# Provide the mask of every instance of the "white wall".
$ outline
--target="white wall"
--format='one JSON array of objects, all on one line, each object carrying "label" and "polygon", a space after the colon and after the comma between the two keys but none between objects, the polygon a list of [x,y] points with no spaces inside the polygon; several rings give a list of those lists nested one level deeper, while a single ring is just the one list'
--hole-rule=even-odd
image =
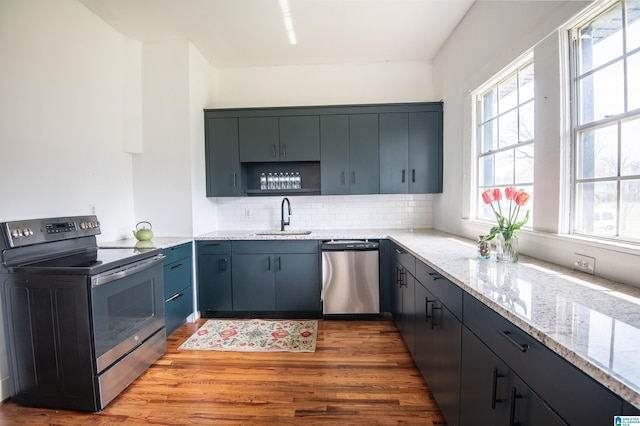
[{"label": "white wall", "polygon": [[68,0],[3,0],[0,4],[0,141],[2,160],[0,171],[0,221],[5,220],[91,213],[90,206],[95,206],[96,213],[103,224],[103,238],[114,239],[128,232],[133,220],[133,203],[131,155],[123,151],[124,113],[125,38],[77,2]]},{"label": "white wall", "polygon": [[444,193],[435,196],[433,209],[435,228],[474,239],[487,231],[491,224],[468,220],[472,212],[470,201],[475,195],[470,184],[473,171],[472,156],[472,117],[470,93],[534,46],[536,113],[535,133],[536,137],[535,201],[533,232],[523,232],[519,246],[523,253],[571,268],[574,252],[596,257],[596,274],[632,285],[638,285],[638,250],[624,245],[605,244],[559,234],[562,229],[561,205],[567,198],[561,177],[565,171],[566,137],[562,91],[563,53],[560,49],[560,35],[556,30],[576,14],[588,6],[589,2],[572,1],[562,2],[541,2],[535,1],[499,2],[477,1],[434,60],[434,77],[438,96],[444,99]]},{"label": "white wall", "polygon": [[432,77],[432,65],[428,62],[385,62],[383,63],[285,66],[268,67],[224,68],[216,70],[217,85],[212,106],[217,108],[279,106],[355,104],[435,101]]},{"label": "white wall", "polygon": [[[136,85],[136,46],[77,2],[70,0],[1,0],[0,6],[0,148],[2,163],[0,167],[0,221],[32,217],[89,214],[93,205],[102,224],[102,240],[113,240],[129,233],[134,217],[131,155],[125,152],[124,145],[135,146],[140,137],[134,117],[140,113],[135,105],[125,109],[126,100],[135,99]],[[0,330],[0,400],[9,396],[7,359],[2,328]]]}]

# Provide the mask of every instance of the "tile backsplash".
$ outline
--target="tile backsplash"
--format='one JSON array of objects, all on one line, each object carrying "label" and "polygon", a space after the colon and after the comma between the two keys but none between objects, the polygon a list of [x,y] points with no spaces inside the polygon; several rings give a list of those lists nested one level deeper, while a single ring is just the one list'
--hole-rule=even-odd
[{"label": "tile backsplash", "polygon": [[[351,229],[355,228],[366,229],[407,229],[432,228],[432,204],[433,196],[429,194],[394,194],[390,195],[352,195],[330,196],[288,196],[292,207],[291,224],[287,229]],[[217,198],[218,230],[274,230],[280,228],[281,204],[284,197],[263,197]]]}]

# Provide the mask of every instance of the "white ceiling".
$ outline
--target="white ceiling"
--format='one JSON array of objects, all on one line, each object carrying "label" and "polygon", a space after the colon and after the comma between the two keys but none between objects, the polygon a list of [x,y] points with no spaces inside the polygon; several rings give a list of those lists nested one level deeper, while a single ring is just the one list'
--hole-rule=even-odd
[{"label": "white ceiling", "polygon": [[430,61],[471,6],[474,0],[288,0],[289,7],[298,44],[290,45],[286,33],[279,0],[80,0],[87,7],[127,37],[144,41],[156,41],[188,37],[214,67],[247,67],[308,64],[361,63],[392,61]]}]

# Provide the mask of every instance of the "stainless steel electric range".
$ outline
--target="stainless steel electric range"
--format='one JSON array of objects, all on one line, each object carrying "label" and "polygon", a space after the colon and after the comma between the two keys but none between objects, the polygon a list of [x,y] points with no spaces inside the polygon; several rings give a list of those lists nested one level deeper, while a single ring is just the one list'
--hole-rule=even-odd
[{"label": "stainless steel electric range", "polygon": [[136,254],[132,249],[101,249],[97,247],[96,235],[100,234],[100,224],[95,216],[75,216],[71,217],[25,220],[0,223],[0,247],[1,259],[0,276],[6,343],[9,360],[12,400],[20,405],[90,411],[100,411],[166,351],[166,344],[162,264],[164,257],[159,249]]}]

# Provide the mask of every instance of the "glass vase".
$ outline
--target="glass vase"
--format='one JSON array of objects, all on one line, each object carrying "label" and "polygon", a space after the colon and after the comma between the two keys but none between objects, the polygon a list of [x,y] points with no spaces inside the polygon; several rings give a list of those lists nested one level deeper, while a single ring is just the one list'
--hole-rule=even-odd
[{"label": "glass vase", "polygon": [[518,238],[513,237],[506,239],[504,237],[501,233],[496,236],[496,258],[498,262],[514,263],[518,261],[519,254],[518,249]]}]

